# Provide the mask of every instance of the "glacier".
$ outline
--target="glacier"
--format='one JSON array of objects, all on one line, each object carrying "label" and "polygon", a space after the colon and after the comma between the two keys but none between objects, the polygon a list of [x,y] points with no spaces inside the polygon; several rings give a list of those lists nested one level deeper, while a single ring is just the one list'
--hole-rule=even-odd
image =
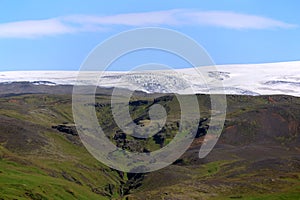
[{"label": "glacier", "polygon": [[[172,93],[187,94],[191,93],[214,94],[224,93],[225,94],[248,95],[271,95],[280,94],[296,96],[300,96],[300,61],[294,61],[290,62],[267,63],[261,64],[243,64],[221,65],[169,70],[128,71],[127,72],[119,71],[104,71],[100,76],[96,76],[97,72],[85,71],[87,72],[80,72],[80,79],[78,80],[79,71],[6,71],[0,72],[0,83],[20,82],[27,81],[37,85],[42,84],[53,86],[58,85],[97,85],[103,87],[117,87],[129,89],[134,88],[149,93]],[[95,76],[100,80],[95,83]]]}]

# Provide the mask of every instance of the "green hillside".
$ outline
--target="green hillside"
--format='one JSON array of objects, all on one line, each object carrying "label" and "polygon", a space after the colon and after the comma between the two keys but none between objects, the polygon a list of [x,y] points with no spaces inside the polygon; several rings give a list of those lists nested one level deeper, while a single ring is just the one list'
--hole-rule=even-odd
[{"label": "green hillside", "polygon": [[[200,103],[201,121],[196,138],[188,151],[172,165],[161,170],[145,174],[126,174],[109,168],[99,162],[89,154],[81,143],[73,122],[71,106],[71,95],[45,94],[11,94],[1,97],[0,105],[0,199],[299,199],[300,187],[300,139],[299,135],[300,125],[300,98],[285,96],[263,96],[259,97],[239,96],[227,96],[228,112],[223,133],[216,146],[209,156],[203,159],[198,159],[198,152],[209,124],[210,110],[209,96],[199,94],[198,99]],[[137,124],[147,123],[149,109],[155,102],[164,106],[168,112],[168,121],[160,133],[150,138],[137,140],[133,137],[124,135],[115,124],[111,113],[109,94],[97,94],[95,107],[97,111],[99,122],[106,132],[107,136],[118,146],[129,151],[138,152],[147,152],[161,148],[170,142],[178,129],[178,121],[180,117],[178,102],[174,96],[149,95],[137,94],[130,100],[130,114]]]}]

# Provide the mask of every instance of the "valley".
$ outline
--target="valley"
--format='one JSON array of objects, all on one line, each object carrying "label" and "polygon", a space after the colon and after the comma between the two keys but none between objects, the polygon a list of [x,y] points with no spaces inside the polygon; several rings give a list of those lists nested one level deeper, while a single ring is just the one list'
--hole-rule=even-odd
[{"label": "valley", "polygon": [[[110,168],[97,161],[83,146],[76,130],[72,114],[72,86],[57,86],[13,83],[1,85],[0,116],[0,199],[159,199],[271,199],[298,199],[300,190],[300,98],[291,96],[279,95],[251,96],[243,95],[227,95],[227,115],[223,132],[214,148],[206,158],[199,159],[198,154],[209,126],[210,116],[210,103],[208,95],[197,95],[201,113],[198,131],[195,139],[189,149],[177,160],[172,165],[157,171],[143,174],[125,173]],[[180,120],[178,102],[173,94],[149,94],[141,92],[135,92],[130,101],[130,113],[134,121],[138,124],[147,123],[149,109],[155,102],[166,108],[168,116],[166,124],[158,134],[146,139],[137,139],[122,132],[114,122],[110,107],[110,95],[113,89],[107,88],[98,88],[96,96],[96,103],[88,106],[95,106],[99,123],[103,128],[108,138],[117,146],[131,152],[150,152],[161,148],[168,144],[174,137]]]}]

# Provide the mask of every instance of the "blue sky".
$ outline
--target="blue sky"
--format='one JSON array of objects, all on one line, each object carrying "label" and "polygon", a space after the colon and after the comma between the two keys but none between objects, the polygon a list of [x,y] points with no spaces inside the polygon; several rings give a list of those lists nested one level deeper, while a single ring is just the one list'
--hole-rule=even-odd
[{"label": "blue sky", "polygon": [[[300,16],[299,12],[300,2],[293,0],[211,0],[207,1],[193,0],[188,1],[170,0],[161,1],[157,0],[125,0],[119,1],[89,0],[85,1],[77,0],[53,1],[23,0],[17,1],[1,0],[0,5],[0,71],[17,70],[78,70],[82,62],[93,48],[104,40],[122,31],[131,29],[151,26],[169,28],[183,33],[194,39],[206,49],[216,64],[258,63],[291,61],[300,60]],[[175,68],[188,67],[185,63],[169,55],[160,55],[156,52],[145,52],[120,59],[110,70],[127,70],[137,65],[149,62],[165,62]]]}]

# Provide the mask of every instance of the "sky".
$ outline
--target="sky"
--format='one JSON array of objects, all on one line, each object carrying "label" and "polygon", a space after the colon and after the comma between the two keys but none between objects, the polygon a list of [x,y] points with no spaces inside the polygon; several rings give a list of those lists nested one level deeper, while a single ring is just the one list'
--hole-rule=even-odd
[{"label": "sky", "polygon": [[[30,0],[12,1],[8,0],[0,0],[0,71],[27,70],[79,70],[82,63],[96,46],[107,39],[121,32],[137,28],[150,27],[166,28],[178,31],[194,39],[206,50],[216,64],[246,64],[293,61],[300,60],[300,1],[292,0],[219,0],[191,0],[187,1],[177,0],[127,0],[117,1],[89,0],[85,1],[77,0],[48,1]],[[122,57],[110,67],[110,70],[128,70],[138,65],[151,62],[166,64],[174,68],[182,68],[189,67],[187,63],[169,54],[155,51],[138,52]]]}]

